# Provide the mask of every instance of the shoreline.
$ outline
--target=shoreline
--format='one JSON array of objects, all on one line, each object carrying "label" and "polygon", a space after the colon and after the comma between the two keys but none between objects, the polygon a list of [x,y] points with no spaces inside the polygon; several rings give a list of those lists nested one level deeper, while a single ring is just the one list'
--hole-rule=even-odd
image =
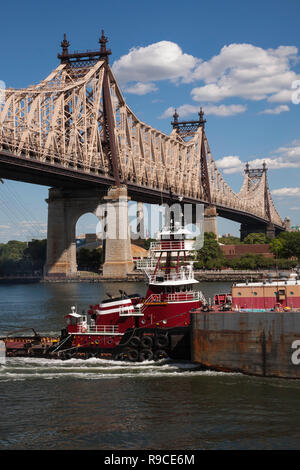
[{"label": "shoreline", "polygon": [[[104,277],[96,274],[95,275],[66,277],[57,276],[47,277],[31,277],[21,276],[0,278],[0,285],[12,284],[52,283],[74,283],[78,282],[87,283],[116,282],[144,282],[146,278],[144,274],[139,272],[128,274],[126,278],[117,278],[113,279]],[[232,282],[257,280],[267,276],[271,273],[275,274],[275,270],[263,270],[259,271],[255,270],[219,270],[221,271],[209,270],[203,271],[195,271],[195,279],[201,282]],[[283,272],[291,273],[290,269]]]}]

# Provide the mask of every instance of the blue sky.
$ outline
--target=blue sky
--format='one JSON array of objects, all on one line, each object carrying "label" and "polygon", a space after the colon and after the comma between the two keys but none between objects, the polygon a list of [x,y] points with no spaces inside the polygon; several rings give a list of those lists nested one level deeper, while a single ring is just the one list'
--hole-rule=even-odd
[{"label": "blue sky", "polygon": [[[65,32],[71,44],[70,51],[97,48],[102,28],[108,37],[112,54],[110,61],[128,104],[140,119],[167,133],[171,132],[172,109],[176,108],[183,119],[194,118],[200,105],[206,113],[206,131],[212,154],[226,180],[235,191],[239,191],[243,178],[243,166],[248,160],[251,166],[260,166],[265,160],[269,168],[269,183],[276,205],[282,218],[290,216],[293,224],[300,224],[300,135],[299,128],[300,94],[300,50],[299,27],[300,5],[299,0],[238,1],[234,0],[202,2],[191,0],[185,4],[180,1],[97,1],[67,3],[55,1],[6,2],[1,7],[2,23],[0,33],[1,79],[9,87],[25,87],[46,77],[58,64],[57,54],[60,50],[60,43]],[[0,242],[13,238],[22,239],[45,235],[47,220],[47,188],[16,182],[8,182],[0,186]],[[238,235],[239,225],[219,219],[219,233],[231,232]],[[96,220],[85,216],[78,223],[77,232],[92,231]]]}]

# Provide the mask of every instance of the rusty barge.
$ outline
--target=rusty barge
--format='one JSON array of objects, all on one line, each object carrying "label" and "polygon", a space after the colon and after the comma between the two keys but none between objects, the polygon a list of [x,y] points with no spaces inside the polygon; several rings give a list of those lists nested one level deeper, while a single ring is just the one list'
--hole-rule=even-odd
[{"label": "rusty barge", "polygon": [[233,284],[231,294],[216,295],[211,306],[207,305],[200,309],[196,309],[191,312],[191,353],[192,361],[198,363],[205,368],[228,372],[239,372],[247,374],[267,377],[300,378],[300,277],[294,272],[289,278],[282,275],[275,278],[264,279],[259,282],[249,282]]}]

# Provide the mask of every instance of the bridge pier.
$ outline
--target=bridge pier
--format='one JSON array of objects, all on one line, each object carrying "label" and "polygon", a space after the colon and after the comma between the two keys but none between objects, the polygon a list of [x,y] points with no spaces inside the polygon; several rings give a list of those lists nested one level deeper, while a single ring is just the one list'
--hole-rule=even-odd
[{"label": "bridge pier", "polygon": [[46,264],[44,268],[44,273],[46,277],[66,277],[71,276],[77,273],[76,250],[76,224],[81,215],[91,212],[95,214],[100,220],[102,213],[102,193],[83,190],[66,190],[55,188],[50,188],[49,192],[49,196],[47,200],[48,206],[47,250],[47,255]]},{"label": "bridge pier", "polygon": [[246,224],[241,224],[240,233],[240,239],[242,242],[244,238],[251,233],[263,233],[269,238],[274,238],[276,233],[275,234],[275,229],[274,224],[270,223],[266,225]]},{"label": "bridge pier", "polygon": [[103,197],[103,193],[84,190],[65,190],[54,188],[49,189],[48,210],[47,253],[47,258],[44,273],[46,277],[71,277],[77,274],[76,251],[76,224],[80,216],[90,212],[95,214],[98,218],[103,220],[104,230],[103,249],[105,250],[103,270],[103,276],[110,278],[126,278],[127,274],[133,270],[133,263],[131,251],[131,244],[129,230],[127,186],[120,187],[113,187],[109,189],[107,196]]},{"label": "bridge pier", "polygon": [[106,246],[105,251],[105,262],[103,266],[103,276],[109,278],[126,278],[127,274],[133,271],[133,262],[131,248],[130,229],[128,215],[128,203],[127,188],[125,185],[120,187],[116,186],[110,188],[107,195],[103,198],[106,200],[106,231],[105,242]]},{"label": "bridge pier", "polygon": [[138,200],[137,205],[137,234],[140,238],[144,240],[145,236],[144,211],[144,207],[143,202],[139,202]]},{"label": "bridge pier", "polygon": [[204,232],[206,233],[211,232],[215,234],[217,239],[218,238],[217,217],[217,212],[215,207],[213,206],[209,206],[205,208],[204,213]]}]

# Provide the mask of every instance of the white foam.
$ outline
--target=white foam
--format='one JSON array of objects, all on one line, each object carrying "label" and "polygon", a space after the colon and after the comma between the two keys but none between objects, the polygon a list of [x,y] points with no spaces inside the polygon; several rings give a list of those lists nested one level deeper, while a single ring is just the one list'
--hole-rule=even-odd
[{"label": "white foam", "polygon": [[234,375],[222,372],[208,371],[199,370],[199,365],[189,362],[176,362],[168,360],[138,362],[134,363],[92,358],[86,360],[82,359],[75,359],[63,360],[36,358],[8,358],[5,364],[0,369],[0,382],[32,380],[40,379],[49,380],[71,378],[89,380],[102,380],[120,378],[135,378],[140,377],[144,378],[153,377],[183,377]]}]

